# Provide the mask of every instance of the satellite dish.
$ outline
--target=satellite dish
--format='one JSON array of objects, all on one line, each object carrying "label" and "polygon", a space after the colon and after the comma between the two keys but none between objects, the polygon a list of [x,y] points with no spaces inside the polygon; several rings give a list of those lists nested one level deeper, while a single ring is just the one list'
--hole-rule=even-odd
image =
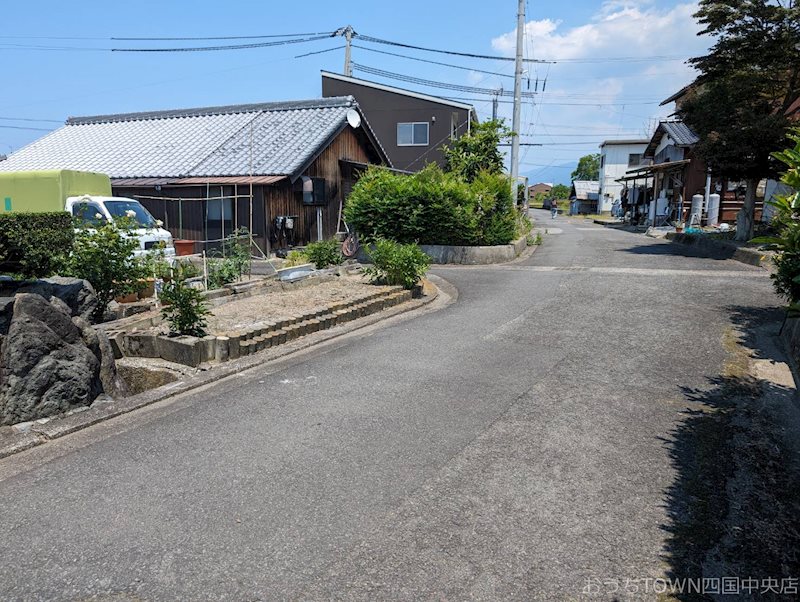
[{"label": "satellite dish", "polygon": [[358,111],[354,109],[349,109],[346,114],[346,117],[349,124],[353,129],[360,127],[361,123],[361,117]]}]

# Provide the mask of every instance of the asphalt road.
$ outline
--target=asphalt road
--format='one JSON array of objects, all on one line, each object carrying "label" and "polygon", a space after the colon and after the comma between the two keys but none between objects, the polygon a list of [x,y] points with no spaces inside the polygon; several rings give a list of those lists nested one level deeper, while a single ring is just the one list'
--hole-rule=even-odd
[{"label": "asphalt road", "polygon": [[437,268],[434,272],[458,288],[458,300],[439,311],[395,323],[300,355],[279,365],[250,371],[172,401],[89,429],[0,462],[0,600],[510,599],[581,600],[588,581],[652,578],[665,575],[665,492],[675,478],[668,451],[668,436],[687,405],[681,387],[703,387],[720,372],[726,356],[721,340],[735,310],[778,305],[765,271],[734,262],[694,256],[669,243],[564,218],[553,221],[542,212],[537,216],[551,232],[531,259],[506,266]]}]

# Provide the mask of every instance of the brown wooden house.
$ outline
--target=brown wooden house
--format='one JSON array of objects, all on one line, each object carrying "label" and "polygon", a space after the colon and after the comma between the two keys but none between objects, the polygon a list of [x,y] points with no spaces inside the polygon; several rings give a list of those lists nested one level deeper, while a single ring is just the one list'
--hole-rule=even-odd
[{"label": "brown wooden house", "polygon": [[[720,194],[719,222],[735,223],[737,214],[744,204],[744,190],[738,183],[709,173],[705,162],[694,154],[694,147],[700,139],[683,121],[675,119],[660,122],[642,155],[645,166],[630,170],[620,181],[626,185],[623,198],[623,210],[631,213],[633,221],[643,223],[649,216],[649,203],[654,199],[661,199],[659,207],[666,206],[665,220],[676,223],[689,221],[692,197],[696,195],[705,195],[706,184],[710,184],[710,192]],[[763,198],[758,198],[756,205],[756,219],[760,219],[763,208]],[[658,215],[663,215],[660,207]]]},{"label": "brown wooden house", "polygon": [[[259,248],[267,253],[272,249],[334,236],[338,227],[340,207],[361,170],[368,164],[392,165],[352,96],[310,100],[70,118],[65,126],[13,154],[3,165],[3,171],[13,171],[60,168],[108,173],[115,195],[139,199],[157,219],[161,219],[176,239],[196,240],[195,251],[215,246],[238,228],[248,228]],[[276,228],[276,218],[288,217],[292,229]]]}]

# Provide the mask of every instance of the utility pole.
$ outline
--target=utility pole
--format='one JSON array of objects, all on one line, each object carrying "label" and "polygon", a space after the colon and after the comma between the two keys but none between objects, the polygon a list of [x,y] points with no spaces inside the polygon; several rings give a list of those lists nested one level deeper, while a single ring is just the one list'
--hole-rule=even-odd
[{"label": "utility pole", "polygon": [[495,92],[492,103],[492,121],[496,121],[498,117],[498,113],[499,93]]},{"label": "utility pole", "polygon": [[526,0],[518,0],[517,36],[516,47],[513,116],[512,127],[513,133],[511,153],[511,173],[513,185],[515,204],[517,203],[517,193],[519,170],[519,150],[521,122],[521,93],[523,69],[523,51],[525,20],[525,4]]},{"label": "utility pole", "polygon": [[352,77],[351,45],[353,35],[354,31],[351,25],[349,25],[344,28],[343,33],[346,41],[345,56],[344,70],[343,74],[348,77]]}]

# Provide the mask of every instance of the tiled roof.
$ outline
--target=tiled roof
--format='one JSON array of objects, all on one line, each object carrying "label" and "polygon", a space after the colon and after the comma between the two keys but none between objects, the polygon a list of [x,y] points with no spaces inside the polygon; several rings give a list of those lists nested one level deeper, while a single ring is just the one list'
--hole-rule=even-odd
[{"label": "tiled roof", "polygon": [[690,146],[695,144],[699,141],[699,137],[682,121],[664,121],[659,124],[675,143],[679,146]]},{"label": "tiled roof", "polygon": [[644,156],[648,158],[654,157],[656,151],[664,135],[668,135],[674,142],[676,147],[691,147],[699,141],[699,137],[682,121],[675,120],[673,121],[662,121],[656,129],[647,147],[644,152]]},{"label": "tiled roof", "polygon": [[[105,173],[114,178],[180,178],[206,176],[295,175],[346,125],[347,111],[359,107],[350,96],[315,100],[230,106],[71,118],[66,125],[12,154],[6,161],[0,162],[0,171],[14,171],[48,169],[71,169]],[[369,128],[362,114],[362,127]]]}]

